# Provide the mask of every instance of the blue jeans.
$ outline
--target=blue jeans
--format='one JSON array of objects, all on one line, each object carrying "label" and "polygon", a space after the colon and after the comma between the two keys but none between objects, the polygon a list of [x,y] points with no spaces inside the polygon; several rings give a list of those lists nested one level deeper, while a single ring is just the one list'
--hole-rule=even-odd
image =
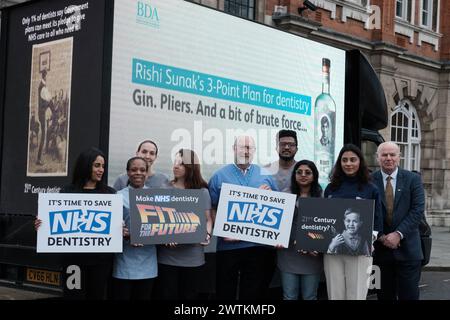
[{"label": "blue jeans", "polygon": [[280,271],[282,287],[283,289],[283,300],[298,300],[299,296],[299,290],[301,286],[301,291],[303,300],[317,300],[317,292],[321,275],[319,274],[296,274]]}]

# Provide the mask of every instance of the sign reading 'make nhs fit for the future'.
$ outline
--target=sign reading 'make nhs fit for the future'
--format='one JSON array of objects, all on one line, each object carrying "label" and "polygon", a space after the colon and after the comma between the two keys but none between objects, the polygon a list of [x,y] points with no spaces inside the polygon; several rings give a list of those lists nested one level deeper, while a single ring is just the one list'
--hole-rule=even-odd
[{"label": "sign reading 'make nhs fit for the future'", "polygon": [[214,235],[270,245],[281,245],[288,247],[292,221],[295,205],[296,196],[292,194],[277,192],[266,190],[246,187],[224,183],[221,190],[214,230]]},{"label": "sign reading 'make nhs fit for the future'", "polygon": [[37,252],[122,252],[122,222],[123,218],[122,195],[84,194],[75,194],[39,193],[38,212],[38,218],[42,220],[42,224],[38,230],[37,239]]},{"label": "sign reading 'make nhs fit for the future'", "polygon": [[188,244],[204,242],[206,237],[206,218],[205,211],[209,208],[207,198],[205,198],[210,196],[206,190],[196,189],[166,189],[153,188],[149,189],[138,189],[130,191],[130,239],[132,244],[165,244],[169,243]]}]

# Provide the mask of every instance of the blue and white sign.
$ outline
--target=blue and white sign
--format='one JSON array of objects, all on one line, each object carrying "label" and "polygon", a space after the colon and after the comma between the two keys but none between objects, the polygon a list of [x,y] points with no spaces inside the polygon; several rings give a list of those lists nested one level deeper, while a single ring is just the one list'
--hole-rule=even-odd
[{"label": "blue and white sign", "polygon": [[281,245],[288,247],[296,198],[294,194],[285,193],[246,187],[224,183],[222,186],[213,234],[216,236],[226,237],[268,245]]},{"label": "blue and white sign", "polygon": [[122,208],[122,195],[81,194],[39,193],[38,217],[42,222],[38,230],[37,247],[37,252],[122,252],[122,219],[123,215]]}]

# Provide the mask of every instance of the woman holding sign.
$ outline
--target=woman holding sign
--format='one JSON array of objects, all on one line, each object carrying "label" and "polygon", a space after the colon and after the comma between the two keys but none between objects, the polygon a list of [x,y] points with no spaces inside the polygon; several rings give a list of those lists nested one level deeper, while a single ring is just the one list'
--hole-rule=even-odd
[{"label": "woman holding sign", "polygon": [[158,274],[156,250],[155,245],[149,245],[131,244],[129,238],[128,229],[130,225],[130,203],[129,194],[131,189],[148,188],[144,185],[146,180],[148,168],[147,162],[142,157],[134,157],[128,160],[126,168],[129,181],[129,185],[125,188],[117,192],[123,195],[123,217],[126,229],[124,229],[124,237],[123,252],[115,255],[113,270],[113,298],[117,300],[151,300],[154,279]]},{"label": "woman holding sign", "polygon": [[[81,277],[81,288],[76,287],[69,289],[68,284],[64,280],[64,299],[78,299],[101,300],[106,298],[108,283],[111,275],[112,263],[112,254],[106,253],[75,253],[73,254],[64,254],[61,256],[64,264],[67,266],[74,265],[80,267]],[[80,154],[76,161],[73,176],[72,183],[62,188],[60,193],[76,193],[99,194],[115,194],[116,190],[106,185],[104,178],[105,164],[106,166],[105,156],[102,151],[93,147]],[[35,224],[36,231],[41,226],[41,219],[36,219]]]},{"label": "woman holding sign", "polygon": [[195,152],[187,149],[182,149],[176,154],[173,169],[174,178],[171,182],[172,188],[185,189],[201,189],[207,202],[205,211],[207,232],[205,241],[199,244],[178,244],[174,243],[158,246],[158,265],[159,271],[158,284],[159,292],[158,296],[162,299],[183,299],[192,300],[197,298],[199,286],[201,279],[201,268],[205,263],[204,247],[210,243],[212,229],[211,206],[210,197],[206,182],[201,175],[199,160]]},{"label": "woman holding sign", "polygon": [[[370,175],[361,151],[358,147],[352,144],[345,144],[341,150],[332,172],[331,183],[326,187],[325,194],[325,198],[364,199],[371,199],[375,200],[374,224],[374,230],[378,232],[382,232],[383,220],[381,212],[379,192],[375,185],[370,182]],[[327,283],[327,288],[329,299],[334,300],[365,300],[368,290],[368,279],[371,271],[372,259],[371,255],[351,255],[347,251],[340,254],[324,254],[324,266]],[[333,245],[329,252],[333,252],[338,244],[342,242],[341,239],[342,235],[338,233],[332,241]]]},{"label": "woman holding sign", "polygon": [[293,170],[291,178],[291,192],[297,195],[297,199],[291,231],[289,246],[287,249],[281,249],[277,251],[277,265],[280,270],[281,280],[283,291],[283,300],[298,300],[300,289],[303,300],[317,300],[317,292],[323,267],[322,255],[316,252],[307,252],[302,250],[298,251],[295,247],[295,230],[297,230],[297,222],[299,198],[310,197],[322,197],[322,189],[318,181],[319,173],[314,163],[308,160],[301,160],[295,164]]}]

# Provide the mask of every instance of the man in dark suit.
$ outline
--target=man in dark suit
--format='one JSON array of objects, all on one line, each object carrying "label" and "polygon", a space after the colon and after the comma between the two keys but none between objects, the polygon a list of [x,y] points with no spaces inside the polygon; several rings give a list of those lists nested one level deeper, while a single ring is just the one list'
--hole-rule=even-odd
[{"label": "man in dark suit", "polygon": [[419,284],[421,273],[421,261],[423,257],[419,232],[419,224],[424,214],[424,189],[419,175],[399,168],[400,152],[398,145],[393,142],[384,142],[378,148],[377,157],[381,170],[375,172],[371,175],[380,192],[383,205],[384,225],[383,233],[375,243],[374,264],[380,266],[381,276],[381,288],[377,292],[379,300],[419,300]]}]

